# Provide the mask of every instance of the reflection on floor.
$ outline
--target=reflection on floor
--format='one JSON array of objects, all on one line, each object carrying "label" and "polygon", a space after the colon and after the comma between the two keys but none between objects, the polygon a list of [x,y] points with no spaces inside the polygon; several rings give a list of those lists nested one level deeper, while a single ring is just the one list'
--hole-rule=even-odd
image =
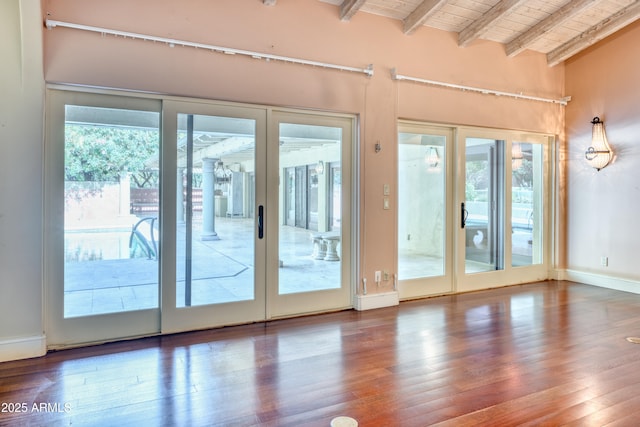
[{"label": "reflection on floor", "polygon": [[[158,307],[158,263],[155,259],[137,258],[66,262],[65,267],[65,284],[64,317],[71,317],[154,308]],[[202,241],[195,226],[192,240],[191,305],[215,304],[254,299],[254,277],[253,220],[217,217],[215,222],[219,240]],[[322,289],[340,288],[340,262],[312,259],[313,244],[309,230],[283,226],[280,230],[278,281],[280,294],[304,292]],[[178,306],[185,306],[185,229],[183,225],[177,231],[176,297]]]}]

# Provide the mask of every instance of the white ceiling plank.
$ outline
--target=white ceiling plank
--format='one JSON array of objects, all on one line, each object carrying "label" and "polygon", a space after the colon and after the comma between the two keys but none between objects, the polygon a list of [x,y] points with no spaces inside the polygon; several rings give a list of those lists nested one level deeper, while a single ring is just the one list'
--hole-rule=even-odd
[{"label": "white ceiling plank", "polygon": [[424,0],[403,22],[403,32],[408,35],[412,33],[420,26],[421,26],[444,5],[448,1],[444,0]]},{"label": "white ceiling plank", "polygon": [[362,7],[366,2],[366,0],[344,0],[340,8],[340,19],[344,21],[349,21]]},{"label": "white ceiling plank", "polygon": [[523,4],[527,0],[502,0],[481,17],[459,33],[458,38],[458,45],[462,47],[468,46],[471,42],[480,37],[489,30],[489,27],[495,22],[509,12]]},{"label": "white ceiling plank", "polygon": [[577,0],[570,2],[549,16],[515,38],[507,44],[505,50],[508,56],[511,57],[516,55],[524,50],[546,34],[559,26],[588,7],[601,0]]},{"label": "white ceiling plank", "polygon": [[570,40],[547,54],[547,61],[549,66],[554,66],[619,30],[640,18],[640,0],[626,7],[585,31],[578,36]]},{"label": "white ceiling plank", "polygon": [[[420,25],[457,34],[459,46],[466,46],[476,39],[481,39],[503,44],[506,54],[512,57],[526,49],[545,55],[553,60],[563,45],[566,50],[575,43],[574,39],[580,39],[597,31],[592,29],[609,20],[618,20],[618,15],[622,9],[626,10],[640,1],[640,0],[317,0],[335,6],[341,19],[348,21],[357,13],[367,13],[386,17],[401,22],[401,30],[405,34],[411,34],[419,29]],[[260,0],[266,3],[273,0]]]},{"label": "white ceiling plank", "polygon": [[490,10],[477,20],[473,22],[467,27],[459,33],[458,45],[462,47],[465,47],[474,40],[480,37],[489,30],[490,26],[506,14],[525,3],[526,0],[502,0],[493,7]]}]

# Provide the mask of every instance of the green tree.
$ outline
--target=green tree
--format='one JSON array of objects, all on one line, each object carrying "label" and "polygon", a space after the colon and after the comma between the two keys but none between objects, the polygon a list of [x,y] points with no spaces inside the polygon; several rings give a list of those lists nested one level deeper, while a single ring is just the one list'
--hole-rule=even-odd
[{"label": "green tree", "polygon": [[[67,124],[65,128],[65,180],[70,181],[118,181],[121,173],[126,172],[139,175],[144,178],[141,182],[149,183],[149,179],[145,179],[144,174],[149,173],[150,165],[150,159],[157,159],[159,144],[159,135],[157,130],[149,130],[130,128]],[[141,181],[137,177],[133,178],[135,182]]]}]

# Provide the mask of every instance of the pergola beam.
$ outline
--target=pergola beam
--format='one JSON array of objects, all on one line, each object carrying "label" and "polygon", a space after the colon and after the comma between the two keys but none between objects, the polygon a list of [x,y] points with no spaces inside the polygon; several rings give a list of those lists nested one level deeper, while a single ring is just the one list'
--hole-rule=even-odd
[{"label": "pergola beam", "polygon": [[553,13],[548,17],[521,34],[508,43],[505,48],[506,54],[510,57],[517,55],[545,35],[585,9],[602,0],[576,0],[570,2],[558,10]]},{"label": "pergola beam", "polygon": [[[206,158],[221,158],[246,150],[253,149],[255,145],[255,139],[252,137],[232,137],[226,139],[223,141],[200,148],[194,149],[193,158],[193,164],[199,164]],[[186,167],[186,153],[180,153],[177,157],[177,163],[179,167]]]},{"label": "pergola beam", "polygon": [[502,0],[493,7],[481,17],[472,23],[459,33],[458,43],[460,47],[465,47],[473,41],[486,33],[495,22],[514,9],[525,3],[526,0]]},{"label": "pergola beam", "polygon": [[421,26],[443,6],[446,2],[446,0],[425,0],[418,6],[403,20],[403,32],[408,35],[412,33],[420,26]]},{"label": "pergola beam", "polygon": [[576,37],[570,40],[547,54],[547,61],[549,66],[554,66],[610,35],[640,18],[640,0],[638,0],[590,28]]},{"label": "pergola beam", "polygon": [[340,19],[343,21],[349,21],[362,7],[365,4],[366,0],[344,0],[340,8]]}]

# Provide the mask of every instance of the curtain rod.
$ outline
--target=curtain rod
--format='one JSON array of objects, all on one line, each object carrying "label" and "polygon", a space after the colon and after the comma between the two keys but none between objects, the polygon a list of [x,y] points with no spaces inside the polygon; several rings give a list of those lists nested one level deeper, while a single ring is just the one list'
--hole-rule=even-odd
[{"label": "curtain rod", "polygon": [[47,28],[52,29],[56,27],[63,27],[98,33],[135,39],[165,43],[171,47],[177,46],[190,47],[209,50],[230,55],[240,55],[247,56],[257,59],[271,60],[325,68],[365,74],[370,77],[373,76],[373,65],[371,64],[364,68],[359,68],[339,65],[309,60],[290,57],[269,54],[232,48],[174,39],[109,29],[85,25],[46,19],[45,23]]},{"label": "curtain rod", "polygon": [[567,96],[560,99],[554,99],[531,96],[515,93],[505,92],[488,89],[467,86],[424,79],[406,76],[398,74],[394,67],[391,71],[392,79],[397,80],[403,80],[427,84],[436,86],[480,93],[485,94],[489,94],[497,96],[505,96],[520,99],[544,102],[562,105],[562,106],[566,106],[571,99],[571,96]]}]

